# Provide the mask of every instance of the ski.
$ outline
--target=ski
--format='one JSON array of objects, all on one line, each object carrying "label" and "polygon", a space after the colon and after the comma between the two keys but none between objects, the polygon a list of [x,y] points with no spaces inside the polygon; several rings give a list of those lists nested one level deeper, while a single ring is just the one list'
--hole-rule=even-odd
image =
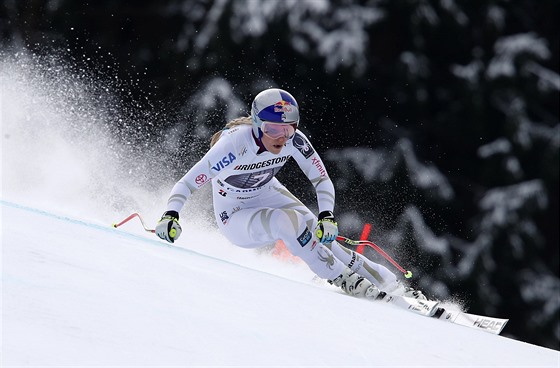
[{"label": "ski", "polygon": [[504,319],[485,316],[456,311],[450,311],[440,307],[436,309],[436,310],[432,317],[463,326],[480,330],[494,334],[499,335],[505,326],[509,319]]},{"label": "ski", "polygon": [[505,326],[509,319],[504,319],[472,314],[464,312],[447,310],[439,305],[439,301],[424,300],[416,299],[408,297],[391,295],[381,292],[377,299],[379,301],[394,305],[401,308],[423,316],[431,317],[463,326],[480,330],[494,334],[499,335]]},{"label": "ski", "polygon": [[412,312],[418,314],[425,316],[432,316],[438,311],[439,301],[422,300],[403,296],[392,295],[381,292],[376,300],[390,304],[394,305]]}]

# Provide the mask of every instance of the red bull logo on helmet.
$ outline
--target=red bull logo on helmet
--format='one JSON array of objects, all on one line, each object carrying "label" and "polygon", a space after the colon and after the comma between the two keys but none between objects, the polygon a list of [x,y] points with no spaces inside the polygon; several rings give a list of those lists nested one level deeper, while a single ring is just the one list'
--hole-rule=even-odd
[{"label": "red bull logo on helmet", "polygon": [[288,112],[292,112],[292,106],[291,102],[283,100],[280,101],[274,104],[274,112],[280,112],[284,113]]}]

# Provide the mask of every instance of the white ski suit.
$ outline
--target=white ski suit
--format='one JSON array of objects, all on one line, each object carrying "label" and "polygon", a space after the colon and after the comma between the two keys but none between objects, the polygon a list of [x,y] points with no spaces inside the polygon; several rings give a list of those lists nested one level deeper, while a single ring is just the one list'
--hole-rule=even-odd
[{"label": "white ski suit", "polygon": [[334,242],[328,245],[321,244],[313,234],[318,218],[278,181],[275,175],[290,158],[294,159],[315,188],[319,211],[333,211],[335,203],[335,189],[321,159],[302,131],[297,131],[292,139],[288,140],[279,154],[273,154],[259,147],[250,125],[241,125],[223,131],[220,140],[174,185],[168,201],[167,210],[180,212],[189,196],[196,190],[212,181],[213,202],[216,220],[221,232],[235,245],[246,248],[262,247],[281,239],[292,254],[301,258],[319,278],[334,280],[347,267],[362,275],[381,289],[396,281],[396,276],[386,268]]}]

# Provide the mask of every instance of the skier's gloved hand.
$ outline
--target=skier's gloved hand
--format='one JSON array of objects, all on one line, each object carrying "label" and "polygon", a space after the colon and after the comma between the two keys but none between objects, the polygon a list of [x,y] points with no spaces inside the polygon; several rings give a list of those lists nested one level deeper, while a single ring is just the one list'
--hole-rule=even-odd
[{"label": "skier's gloved hand", "polygon": [[315,234],[318,239],[320,243],[329,244],[336,240],[338,233],[338,227],[334,215],[331,211],[322,211],[318,217],[318,221],[317,225],[315,229]]},{"label": "skier's gloved hand", "polygon": [[171,243],[174,243],[175,240],[178,239],[181,234],[182,230],[180,225],[178,221],[179,220],[179,216],[178,212],[174,211],[166,211],[162,217],[156,225],[155,232],[158,237]]}]

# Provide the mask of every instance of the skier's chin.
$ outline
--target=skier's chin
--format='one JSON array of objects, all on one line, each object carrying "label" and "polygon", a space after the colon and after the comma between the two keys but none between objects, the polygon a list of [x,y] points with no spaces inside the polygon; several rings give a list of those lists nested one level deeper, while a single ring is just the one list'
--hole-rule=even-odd
[{"label": "skier's chin", "polygon": [[275,154],[279,154],[282,150],[284,147],[283,143],[282,145],[271,145],[268,150],[270,151],[268,152]]}]

